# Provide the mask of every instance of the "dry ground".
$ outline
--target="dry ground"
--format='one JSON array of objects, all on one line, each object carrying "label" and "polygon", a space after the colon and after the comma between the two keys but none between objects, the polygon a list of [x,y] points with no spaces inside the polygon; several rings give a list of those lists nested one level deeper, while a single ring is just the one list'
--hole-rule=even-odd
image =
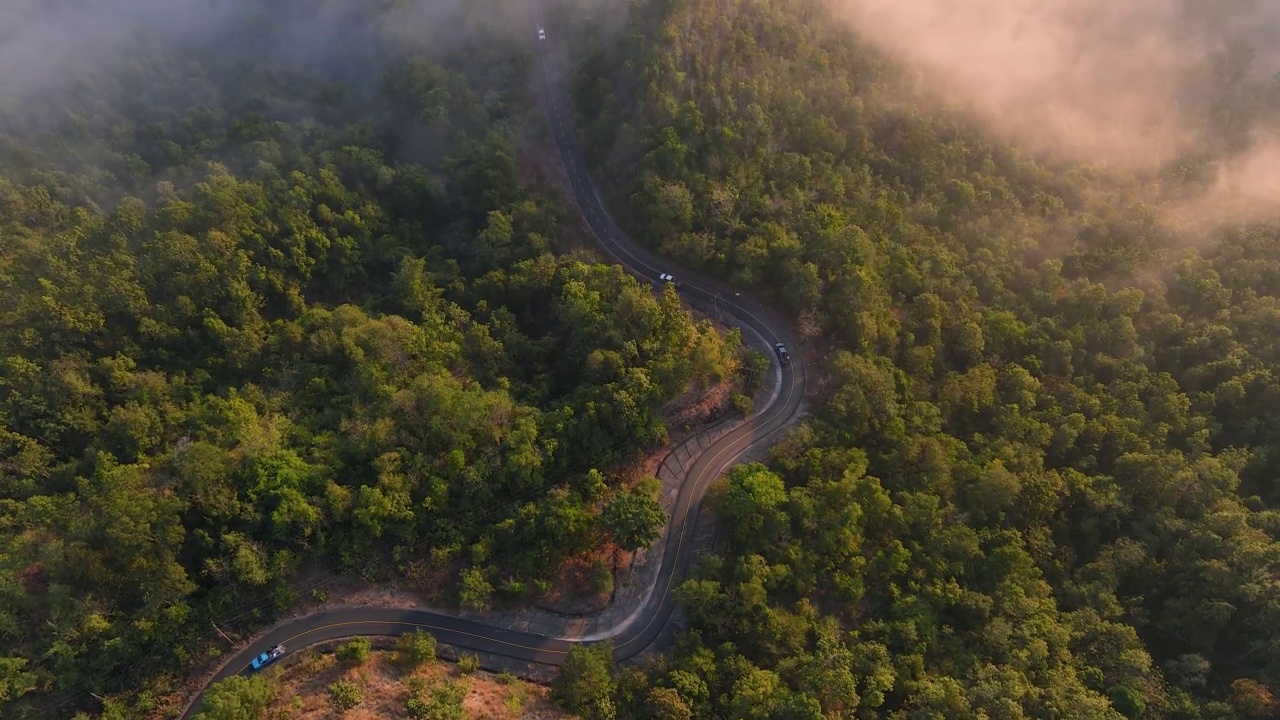
[{"label": "dry ground", "polygon": [[[463,704],[469,718],[489,720],[555,720],[572,717],[555,707],[548,697],[548,688],[511,677],[479,671],[469,675],[459,672],[457,665],[438,661],[413,670],[407,670],[396,664],[391,651],[374,649],[368,661],[356,667],[346,667],[336,661],[331,648],[306,650],[282,668],[276,677],[279,690],[276,701],[265,717],[294,720],[386,720],[409,717],[405,705],[415,685],[423,688],[418,695],[425,700],[431,697],[432,691],[447,682],[462,682],[469,688]],[[361,689],[362,700],[358,706],[341,714],[330,706],[328,687],[337,680],[347,680]]]}]

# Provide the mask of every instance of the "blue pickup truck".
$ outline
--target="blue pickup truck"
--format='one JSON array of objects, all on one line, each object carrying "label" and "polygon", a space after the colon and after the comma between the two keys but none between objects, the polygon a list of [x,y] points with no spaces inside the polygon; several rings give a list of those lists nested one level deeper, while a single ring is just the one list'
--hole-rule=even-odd
[{"label": "blue pickup truck", "polygon": [[261,669],[281,657],[285,654],[285,647],[280,644],[260,654],[251,661],[251,668],[256,671]]}]

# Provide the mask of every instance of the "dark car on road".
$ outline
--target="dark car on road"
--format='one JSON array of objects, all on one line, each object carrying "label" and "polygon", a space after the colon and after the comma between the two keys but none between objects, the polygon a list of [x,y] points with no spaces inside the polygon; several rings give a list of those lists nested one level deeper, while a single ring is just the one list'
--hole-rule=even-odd
[{"label": "dark car on road", "polygon": [[285,647],[281,644],[276,646],[260,654],[251,661],[251,666],[253,670],[259,670],[281,657],[285,654]]},{"label": "dark car on road", "polygon": [[791,359],[787,349],[783,343],[776,343],[774,347],[781,364],[785,366],[791,364]]}]

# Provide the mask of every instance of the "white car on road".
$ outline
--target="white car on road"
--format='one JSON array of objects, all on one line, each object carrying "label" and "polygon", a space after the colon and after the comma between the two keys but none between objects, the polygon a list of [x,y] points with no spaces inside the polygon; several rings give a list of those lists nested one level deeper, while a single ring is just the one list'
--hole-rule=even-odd
[{"label": "white car on road", "polygon": [[791,358],[786,346],[780,342],[775,344],[775,352],[777,355],[781,364],[786,366],[791,364]]},{"label": "white car on road", "polygon": [[540,40],[545,40],[546,38],[545,30],[543,29],[539,29],[538,34],[539,41]]}]

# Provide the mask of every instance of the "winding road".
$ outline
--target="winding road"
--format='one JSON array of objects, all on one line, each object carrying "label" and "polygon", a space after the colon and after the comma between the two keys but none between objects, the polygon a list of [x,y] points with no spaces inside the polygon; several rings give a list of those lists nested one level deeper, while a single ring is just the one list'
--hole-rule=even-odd
[{"label": "winding road", "polygon": [[[806,388],[802,355],[795,353],[791,365],[781,366],[772,352],[775,341],[795,347],[788,325],[759,303],[740,297],[728,287],[662,261],[627,237],[609,217],[588,173],[577,141],[563,83],[562,63],[554,49],[554,33],[537,42],[540,65],[540,90],[553,136],[570,183],[572,194],[588,226],[606,251],[633,275],[660,286],[663,272],[677,276],[684,301],[718,315],[732,317],[743,330],[744,340],[761,346],[772,360],[778,391],[743,424],[715,441],[693,462],[680,488],[665,537],[665,548],[655,582],[644,606],[612,632],[615,662],[631,659],[650,645],[664,628],[675,606],[674,589],[677,579],[684,575],[692,558],[693,527],[707,486],[749,449],[785,426],[797,414]],[[574,638],[552,637],[516,631],[427,610],[363,607],[320,611],[271,630],[229,659],[209,683],[248,671],[251,658],[282,642],[290,653],[320,642],[354,636],[398,635],[418,629],[430,632],[440,641],[469,651],[556,666],[561,665],[572,647],[589,642]],[[535,5],[533,21],[542,38],[543,10]],[[187,719],[199,711],[199,698],[179,716]]]}]

